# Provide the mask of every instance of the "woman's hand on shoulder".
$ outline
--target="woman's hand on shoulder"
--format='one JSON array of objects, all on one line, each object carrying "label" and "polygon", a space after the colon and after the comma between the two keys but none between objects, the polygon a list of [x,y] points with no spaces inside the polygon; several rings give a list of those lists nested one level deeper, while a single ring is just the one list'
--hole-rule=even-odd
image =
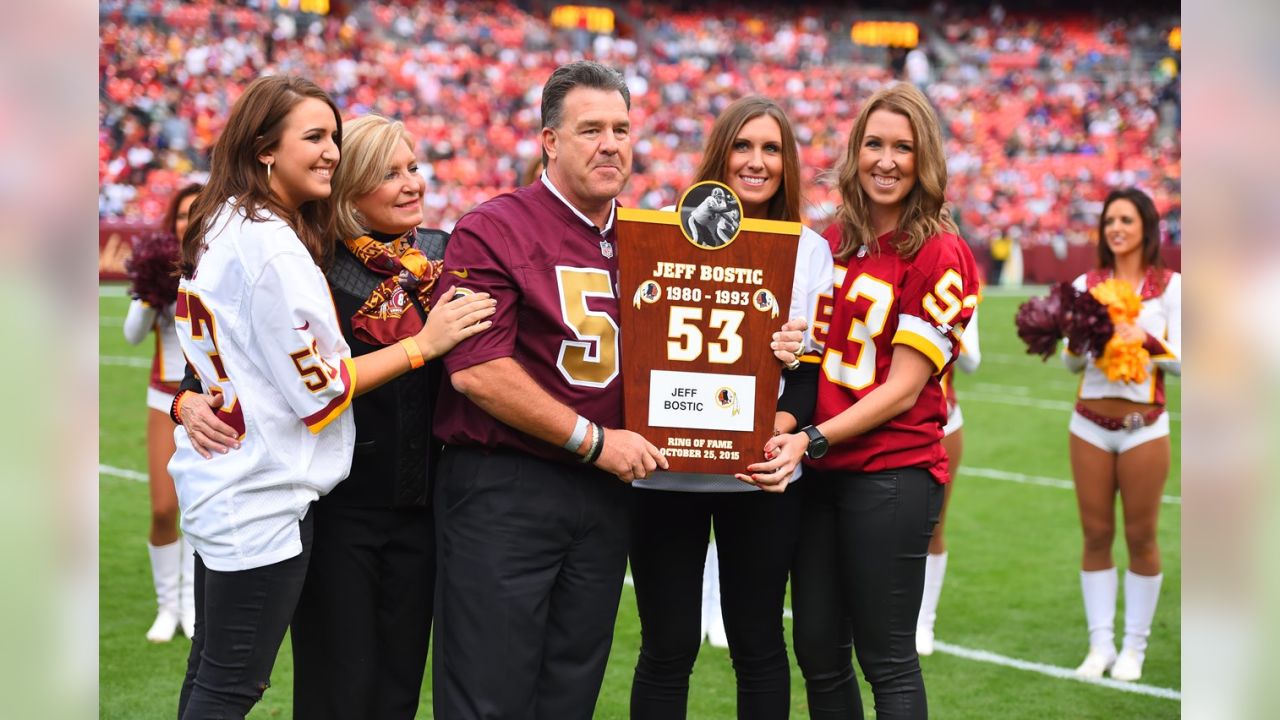
[{"label": "woman's hand on shoulder", "polygon": [[487,293],[456,294],[448,301],[439,302],[431,309],[423,328],[415,337],[424,358],[429,360],[442,356],[463,340],[492,326],[492,321],[487,319],[496,313],[496,301]]}]

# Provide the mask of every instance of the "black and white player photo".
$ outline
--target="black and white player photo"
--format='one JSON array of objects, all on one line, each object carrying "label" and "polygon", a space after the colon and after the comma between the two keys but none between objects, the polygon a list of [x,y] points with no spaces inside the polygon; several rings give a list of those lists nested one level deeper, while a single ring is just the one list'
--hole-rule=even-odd
[{"label": "black and white player photo", "polygon": [[717,249],[728,245],[736,238],[741,224],[741,207],[739,199],[732,189],[718,182],[708,181],[693,185],[686,191],[679,204],[682,233],[694,244],[706,249]]}]

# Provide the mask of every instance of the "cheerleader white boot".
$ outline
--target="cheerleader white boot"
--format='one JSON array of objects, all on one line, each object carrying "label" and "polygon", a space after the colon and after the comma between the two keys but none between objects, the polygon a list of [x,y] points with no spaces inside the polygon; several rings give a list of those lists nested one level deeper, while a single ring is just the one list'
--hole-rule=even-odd
[{"label": "cheerleader white boot", "polygon": [[167,545],[161,546],[148,545],[158,610],[152,625],[146,634],[146,639],[157,644],[171,641],[180,621],[179,594],[182,550],[180,540]]},{"label": "cheerleader white boot", "polygon": [[1084,617],[1089,623],[1089,654],[1075,671],[1075,675],[1095,679],[1099,678],[1116,662],[1116,590],[1117,580],[1115,567],[1104,570],[1080,570],[1080,588],[1084,593]]},{"label": "cheerleader white boot", "polygon": [[934,629],[936,618],[936,612],[945,576],[948,555],[944,552],[940,554],[929,554],[926,559],[925,576],[921,605],[917,624],[916,645],[919,656],[928,656],[934,653]]},{"label": "cheerleader white boot", "polygon": [[724,623],[721,604],[718,560],[718,556],[714,539],[708,545],[708,553],[704,566],[703,621],[706,628],[706,634],[713,647],[728,648],[728,643]]},{"label": "cheerleader white boot", "polygon": [[1111,670],[1110,676],[1115,680],[1135,681],[1141,678],[1147,644],[1163,578],[1162,574],[1151,576],[1137,575],[1130,570],[1125,573],[1125,635],[1122,649]]},{"label": "cheerleader white boot", "polygon": [[182,549],[182,562],[180,595],[181,627],[184,634],[189,639],[194,639],[195,611],[194,582],[194,549],[183,534],[181,541]]},{"label": "cheerleader white boot", "polygon": [[1081,583],[1090,638],[1090,650],[1084,661],[1076,670],[1076,674],[1084,678],[1097,679],[1115,663],[1117,654],[1115,648],[1114,625],[1118,580],[1116,567],[1098,571],[1081,571]]}]

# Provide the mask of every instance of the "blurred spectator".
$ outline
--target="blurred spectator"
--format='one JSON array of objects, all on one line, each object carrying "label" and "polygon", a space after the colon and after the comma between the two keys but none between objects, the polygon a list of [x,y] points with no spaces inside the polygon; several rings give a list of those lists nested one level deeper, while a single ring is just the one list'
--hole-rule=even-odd
[{"label": "blurred spectator", "polygon": [[[847,31],[856,13],[832,3],[805,7],[711,1],[690,12],[636,2],[620,3],[618,31],[610,37],[553,29],[546,15],[533,15],[507,0],[343,3],[351,13],[324,17],[275,10],[275,3],[237,3],[224,0],[108,0],[100,4],[99,216],[155,223],[180,181],[208,169],[207,153],[241,87],[262,73],[294,73],[317,79],[349,117],[374,112],[403,120],[417,142],[426,180],[425,225],[448,229],[470,207],[519,184],[521,171],[536,159],[540,84],[555,66],[582,55],[623,68],[633,93],[633,119],[638,127],[633,179],[620,199],[630,207],[655,207],[674,203],[691,176],[710,121],[732,100],[753,92],[779,98],[794,122],[801,153],[806,223],[823,228],[835,209],[836,195],[818,179],[832,168],[862,101],[894,78],[885,49],[853,46]],[[947,132],[950,201],[971,239],[981,243],[1017,226],[1023,245],[1096,242],[1094,219],[1110,186],[1135,184],[1150,191],[1162,216],[1180,208],[1180,76],[1164,40],[1178,16],[1132,21],[1109,14],[1025,14],[994,5],[985,11],[935,2],[928,15],[899,14],[925,27],[921,46],[898,57],[910,81],[924,86]],[[1170,240],[1178,239],[1177,219],[1166,224]]]}]

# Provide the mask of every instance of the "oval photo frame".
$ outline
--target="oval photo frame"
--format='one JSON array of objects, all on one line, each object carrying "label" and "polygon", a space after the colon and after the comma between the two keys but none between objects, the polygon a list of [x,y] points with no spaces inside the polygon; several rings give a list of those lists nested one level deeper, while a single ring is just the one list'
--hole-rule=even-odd
[{"label": "oval photo frame", "polygon": [[742,205],[736,193],[725,184],[715,181],[703,181],[688,188],[681,197],[677,207],[680,217],[680,229],[686,239],[699,248],[707,250],[719,250],[729,246],[739,235],[742,223]]}]

